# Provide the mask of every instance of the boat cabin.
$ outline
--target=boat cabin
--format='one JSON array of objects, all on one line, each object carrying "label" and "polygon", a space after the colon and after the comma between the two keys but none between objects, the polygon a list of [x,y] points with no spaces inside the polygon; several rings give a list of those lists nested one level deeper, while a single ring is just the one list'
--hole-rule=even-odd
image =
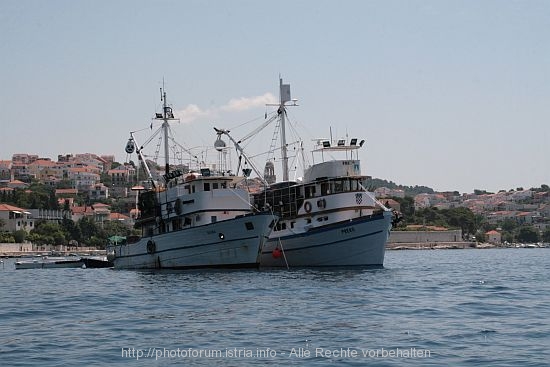
[{"label": "boat cabin", "polygon": [[166,189],[158,192],[152,191],[141,193],[139,201],[142,217],[138,224],[142,226],[144,236],[180,230],[196,226],[200,226],[234,218],[235,216],[249,214],[250,210],[248,191],[241,189],[227,190],[236,178],[231,176],[204,176],[196,174],[189,174],[184,177],[169,181]]}]

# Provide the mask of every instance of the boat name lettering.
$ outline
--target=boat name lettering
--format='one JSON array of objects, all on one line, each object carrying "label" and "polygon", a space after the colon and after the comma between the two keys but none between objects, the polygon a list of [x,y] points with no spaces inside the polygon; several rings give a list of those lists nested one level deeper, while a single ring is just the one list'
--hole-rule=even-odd
[{"label": "boat name lettering", "polygon": [[343,234],[347,234],[355,232],[355,228],[353,227],[348,227],[341,230],[342,235]]}]

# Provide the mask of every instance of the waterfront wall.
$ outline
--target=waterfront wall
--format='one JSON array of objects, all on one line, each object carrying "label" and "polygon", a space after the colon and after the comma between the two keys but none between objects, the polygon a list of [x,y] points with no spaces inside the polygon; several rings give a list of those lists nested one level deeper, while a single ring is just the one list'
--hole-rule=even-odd
[{"label": "waterfront wall", "polygon": [[33,245],[30,243],[0,243],[0,254],[3,253],[24,252],[32,252],[33,250]]},{"label": "waterfront wall", "polygon": [[50,251],[59,252],[90,252],[99,251],[94,247],[85,247],[83,246],[79,247],[63,245],[35,245],[31,243],[0,243],[0,255],[23,255],[26,253],[33,253],[52,252]]},{"label": "waterfront wall", "polygon": [[447,231],[391,231],[389,236],[388,243],[421,243],[452,242],[462,242],[462,230],[449,230]]}]

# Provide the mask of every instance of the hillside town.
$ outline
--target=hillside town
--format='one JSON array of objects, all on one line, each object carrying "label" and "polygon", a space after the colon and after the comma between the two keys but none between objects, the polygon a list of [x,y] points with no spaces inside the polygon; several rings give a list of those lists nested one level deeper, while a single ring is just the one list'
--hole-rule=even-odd
[{"label": "hillside town", "polygon": [[[91,153],[58,155],[57,160],[19,152],[13,155],[11,160],[0,160],[0,243],[22,243],[30,241],[45,244],[52,241],[57,245],[91,245],[102,247],[108,236],[132,234],[134,224],[140,213],[137,198],[139,191],[147,187],[145,175],[139,167],[131,161],[127,163],[117,163],[113,155],[99,155]],[[504,190],[494,193],[477,190],[473,193],[445,192],[421,193],[411,197],[406,195],[404,190],[385,187],[372,188],[377,198],[386,205],[405,215],[399,231],[449,231],[457,242],[464,240],[490,243],[499,246],[519,242],[550,242],[550,189],[546,184],[538,188]],[[419,212],[442,213],[459,208],[467,209],[474,219],[475,228],[471,230],[459,224],[450,225],[430,223],[429,216],[418,217]],[[55,223],[48,231],[57,231],[56,225],[61,224],[63,231],[55,238],[40,237],[39,223]],[[257,179],[249,179],[246,186],[252,191],[260,190],[262,184]],[[150,167],[152,176],[156,179],[161,179],[163,169],[153,163]],[[71,231],[75,224],[79,224],[77,230]],[[270,180],[274,180],[274,174],[270,171]],[[187,166],[182,166],[177,169],[188,170]]]}]

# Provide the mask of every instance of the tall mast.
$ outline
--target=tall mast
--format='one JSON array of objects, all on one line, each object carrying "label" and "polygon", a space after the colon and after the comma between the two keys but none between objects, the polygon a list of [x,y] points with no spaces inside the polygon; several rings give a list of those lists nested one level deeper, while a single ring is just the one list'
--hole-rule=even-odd
[{"label": "tall mast", "polygon": [[169,137],[168,134],[169,126],[168,122],[169,114],[166,98],[166,93],[164,89],[163,89],[161,97],[163,101],[163,125],[162,125],[164,136],[164,143],[165,165],[165,174],[168,175],[170,170],[169,165],[169,145],[168,141]]},{"label": "tall mast", "polygon": [[[281,119],[281,143],[282,161],[282,165],[283,181],[288,181],[289,179],[288,158],[286,138],[285,113],[285,102],[290,99],[290,85],[283,85],[283,81],[280,77],[280,102],[279,111]],[[286,98],[288,94],[288,100]]]},{"label": "tall mast", "polygon": [[[266,104],[266,106],[278,106],[278,117],[280,117],[281,127],[280,125],[281,133],[282,169],[283,177],[283,181],[289,181],[288,155],[286,137],[286,127],[285,120],[286,106],[298,106],[297,99],[291,99],[290,84],[284,84],[282,79],[280,76],[280,100],[279,104]],[[285,102],[292,102],[292,104],[288,105]],[[270,121],[266,122],[269,123]]]}]

